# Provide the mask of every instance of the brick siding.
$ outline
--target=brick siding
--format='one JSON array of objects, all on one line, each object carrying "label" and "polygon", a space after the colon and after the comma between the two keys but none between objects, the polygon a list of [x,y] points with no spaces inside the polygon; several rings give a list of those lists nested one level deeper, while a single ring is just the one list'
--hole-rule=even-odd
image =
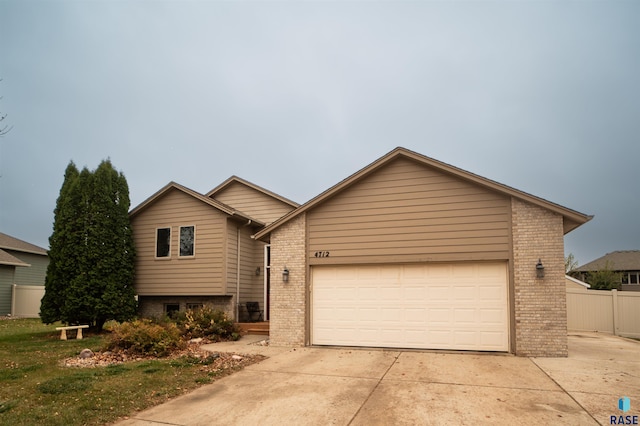
[{"label": "brick siding", "polygon": [[[567,357],[567,343],[566,288],[565,283],[563,221],[562,216],[540,207],[518,200],[513,198],[512,206],[513,263],[515,312],[515,337],[515,353],[519,356],[550,357]],[[536,264],[540,258],[546,271],[544,278],[536,278]]]},{"label": "brick siding", "polygon": [[[302,214],[272,232],[271,237],[271,244],[270,315],[270,344],[277,346],[304,346],[306,342],[305,336],[307,307],[305,298],[306,290],[306,237],[306,215]],[[283,282],[282,273],[285,267],[289,270],[289,278],[287,283]]]}]

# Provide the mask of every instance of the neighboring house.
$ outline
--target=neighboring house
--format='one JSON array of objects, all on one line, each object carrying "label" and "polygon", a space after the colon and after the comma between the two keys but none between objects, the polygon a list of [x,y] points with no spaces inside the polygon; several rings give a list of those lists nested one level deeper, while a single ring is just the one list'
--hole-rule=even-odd
[{"label": "neighboring house", "polygon": [[268,318],[269,283],[265,268],[268,253],[265,243],[253,239],[252,235],[277,218],[294,209],[298,204],[251,183],[234,176],[204,195],[172,182],[131,211],[130,215],[137,255],[136,260],[135,287],[138,297],[141,315],[158,316],[208,304],[223,310],[237,320],[246,320],[245,303],[257,300]]},{"label": "neighboring house", "polygon": [[577,274],[584,280],[589,273],[604,269],[608,269],[621,274],[621,280],[619,289],[623,291],[640,291],[640,250],[626,250],[624,251],[614,251],[575,269],[571,272]]},{"label": "neighboring house", "polygon": [[590,284],[584,282],[568,275],[565,275],[565,279],[566,287],[567,289],[580,290],[585,290],[585,291],[591,287]]},{"label": "neighboring house", "polygon": [[[12,311],[12,297],[14,285],[19,286],[32,286],[43,287],[45,282],[46,273],[49,262],[47,250],[0,232],[0,315],[16,314]],[[39,311],[39,298],[37,298],[37,309],[36,316]]]},{"label": "neighboring house", "polygon": [[[320,345],[496,351],[525,356],[567,356],[567,324],[564,252],[564,234],[591,220],[589,216],[405,149],[397,148],[256,233],[256,239],[270,244],[271,291],[270,340],[273,345]],[[544,276],[539,278],[537,265],[544,267]]]}]

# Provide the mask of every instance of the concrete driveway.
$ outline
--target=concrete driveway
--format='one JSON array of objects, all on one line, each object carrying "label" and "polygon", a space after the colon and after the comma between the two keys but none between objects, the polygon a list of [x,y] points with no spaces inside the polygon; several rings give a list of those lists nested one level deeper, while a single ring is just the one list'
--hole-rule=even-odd
[{"label": "concrete driveway", "polygon": [[[118,425],[127,426],[176,425],[293,424],[349,425],[480,424],[552,424],[587,425],[610,424],[610,416],[640,415],[640,342],[601,334],[586,333],[569,335],[569,358],[523,358],[506,355],[330,348],[305,348],[289,349],[254,345],[259,336],[246,336],[239,342],[208,345],[213,351],[266,354],[268,359],[167,403],[139,413]],[[631,398],[631,411],[623,413],[617,409],[618,399],[623,396]]]}]

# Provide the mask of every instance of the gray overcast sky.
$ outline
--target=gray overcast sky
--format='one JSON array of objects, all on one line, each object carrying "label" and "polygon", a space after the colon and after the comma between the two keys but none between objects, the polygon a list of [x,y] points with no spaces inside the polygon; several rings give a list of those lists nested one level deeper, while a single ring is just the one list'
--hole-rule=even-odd
[{"label": "gray overcast sky", "polygon": [[573,252],[581,264],[617,249],[640,249],[640,195],[638,190],[640,149],[640,1],[299,2],[127,1],[42,1],[0,0],[0,109],[14,129],[0,140],[0,231],[47,248],[52,229],[53,211],[68,161],[93,169],[107,156],[127,176],[133,207],[172,180],[204,193],[234,174],[302,203],[399,145],[595,217],[565,237],[566,253]]}]

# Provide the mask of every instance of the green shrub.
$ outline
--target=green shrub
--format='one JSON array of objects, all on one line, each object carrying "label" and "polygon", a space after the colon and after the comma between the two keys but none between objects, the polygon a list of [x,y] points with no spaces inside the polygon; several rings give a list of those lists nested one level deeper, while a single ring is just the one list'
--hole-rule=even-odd
[{"label": "green shrub", "polygon": [[185,342],[182,340],[180,331],[176,325],[172,323],[166,323],[161,325],[148,320],[144,319],[127,322],[111,326],[111,335],[107,342],[106,349],[110,350],[119,349],[126,349],[129,353],[134,354],[160,356],[165,356],[178,349],[184,348]]},{"label": "green shrub", "polygon": [[179,314],[176,318],[177,325],[185,337],[190,338],[194,338],[205,337],[213,341],[226,340],[237,340],[239,337],[238,331],[233,321],[222,311],[206,306],[195,310],[190,310]]}]

